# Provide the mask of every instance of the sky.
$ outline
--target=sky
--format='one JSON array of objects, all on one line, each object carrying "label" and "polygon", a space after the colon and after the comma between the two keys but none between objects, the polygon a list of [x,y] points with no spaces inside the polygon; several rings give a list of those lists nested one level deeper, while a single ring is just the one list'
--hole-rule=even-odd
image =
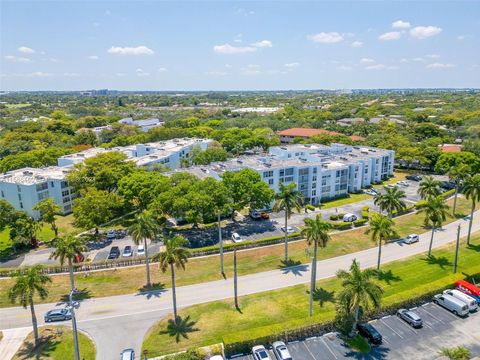
[{"label": "sky", "polygon": [[80,90],[104,88],[122,90],[254,90],[389,88],[480,87],[480,1],[474,1],[251,1],[247,2],[219,1],[57,1],[0,0],[0,90]]}]

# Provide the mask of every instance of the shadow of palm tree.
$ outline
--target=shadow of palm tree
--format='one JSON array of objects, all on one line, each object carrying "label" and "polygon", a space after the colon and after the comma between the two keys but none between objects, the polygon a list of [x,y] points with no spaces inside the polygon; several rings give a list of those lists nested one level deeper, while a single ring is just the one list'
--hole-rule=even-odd
[{"label": "shadow of palm tree", "polygon": [[156,298],[160,297],[162,293],[166,292],[165,284],[161,283],[152,283],[150,287],[148,287],[145,285],[137,290],[140,292],[137,295],[145,296],[148,300],[154,297]]},{"label": "shadow of palm tree", "polygon": [[[74,299],[75,301],[80,302],[87,299],[91,298],[91,291],[85,288],[84,289],[78,290],[75,292]],[[69,302],[69,294],[65,294],[61,296],[60,300],[57,304],[57,305],[66,304]]]},{"label": "shadow of palm tree", "polygon": [[390,349],[382,345],[382,346],[372,348],[372,349],[369,354],[368,352],[367,354],[352,350],[351,350],[343,355],[348,358],[352,358],[360,360],[373,360],[386,359],[388,358],[388,354],[390,351]]},{"label": "shadow of palm tree", "polygon": [[386,282],[389,286],[392,282],[396,282],[401,281],[401,277],[397,276],[399,275],[394,275],[391,270],[385,271],[386,270],[381,270],[379,271],[378,272],[378,280]]},{"label": "shadow of palm tree", "polygon": [[44,359],[48,359],[55,350],[59,343],[59,339],[56,337],[62,335],[62,331],[60,330],[55,331],[51,329],[40,330],[40,344],[36,347],[33,340],[25,343],[22,347],[17,353],[17,357],[22,360],[33,359],[37,360]]},{"label": "shadow of palm tree", "polygon": [[316,288],[313,293],[313,298],[315,301],[319,301],[321,308],[327,302],[335,303],[335,291],[333,291],[329,292],[328,290],[321,288]]},{"label": "shadow of palm tree", "polygon": [[283,259],[278,267],[280,269],[281,269],[283,274],[286,274],[291,273],[297,276],[303,276],[303,273],[307,271],[308,269],[308,265],[304,264],[303,264],[299,261],[294,261],[290,259],[286,262]]},{"label": "shadow of palm tree", "polygon": [[161,331],[160,334],[167,334],[172,337],[175,337],[177,344],[183,338],[188,339],[188,333],[199,331],[199,329],[194,327],[196,323],[196,321],[191,320],[189,315],[184,318],[177,316],[176,320],[170,319],[168,320],[168,324],[166,330]]},{"label": "shadow of palm tree", "polygon": [[472,250],[478,252],[480,252],[480,245],[476,245],[471,244],[467,245],[467,249]]},{"label": "shadow of palm tree", "polygon": [[433,255],[431,255],[424,258],[422,260],[427,262],[430,265],[438,265],[443,271],[448,265],[449,267],[453,266],[453,265],[450,260],[443,256],[441,257],[437,257]]}]

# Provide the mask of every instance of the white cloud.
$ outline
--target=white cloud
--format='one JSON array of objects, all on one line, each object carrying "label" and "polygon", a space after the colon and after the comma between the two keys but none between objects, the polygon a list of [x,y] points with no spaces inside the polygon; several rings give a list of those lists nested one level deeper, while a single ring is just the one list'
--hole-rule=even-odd
[{"label": "white cloud", "polygon": [[257,48],[250,46],[233,46],[227,43],[226,44],[220,45],[215,45],[213,48],[214,51],[218,53],[225,54],[238,54],[249,53],[257,51]]},{"label": "white cloud", "polygon": [[139,68],[135,70],[137,71],[136,72],[137,76],[141,77],[145,77],[150,75],[150,73],[144,71],[143,69]]},{"label": "white cloud", "polygon": [[400,62],[404,63],[408,62],[408,59],[407,58],[403,58],[399,60],[401,61]]},{"label": "white cloud", "polygon": [[436,59],[436,58],[440,58],[440,55],[436,54],[429,54],[424,56],[427,58]]},{"label": "white cloud", "polygon": [[31,48],[24,46],[20,46],[17,50],[22,53],[27,54],[31,54],[36,53],[34,52],[36,51]]},{"label": "white cloud", "polygon": [[64,73],[63,76],[68,77],[78,77],[81,75],[78,73]]},{"label": "white cloud", "polygon": [[40,71],[35,71],[37,72],[33,72],[25,75],[28,77],[48,77],[53,75],[51,73],[47,73]]},{"label": "white cloud", "polygon": [[411,27],[410,23],[405,21],[399,20],[392,22],[392,28],[397,29],[407,29]]},{"label": "white cloud", "polygon": [[351,43],[351,46],[355,48],[359,48],[363,46],[363,42],[359,41],[355,41]]},{"label": "white cloud", "polygon": [[450,68],[454,68],[455,66],[454,64],[444,63],[440,63],[436,62],[438,63],[432,63],[427,65],[426,68],[437,69],[443,69]]},{"label": "white cloud", "polygon": [[31,59],[23,57],[19,57],[12,55],[6,55],[4,58],[8,61],[18,63],[30,63],[31,61]]},{"label": "white cloud", "polygon": [[424,39],[440,34],[442,31],[442,29],[436,26],[419,26],[412,28],[410,31],[410,35],[418,39]]},{"label": "white cloud", "polygon": [[258,48],[271,48],[273,45],[271,41],[267,40],[263,40],[256,42],[250,45]]},{"label": "white cloud", "polygon": [[467,36],[465,35],[458,35],[457,38],[458,41],[462,41],[466,39]]},{"label": "white cloud", "polygon": [[225,64],[225,68],[231,68],[234,67],[230,64]]},{"label": "white cloud", "polygon": [[158,72],[163,73],[168,71],[168,69],[164,67],[160,67],[158,70]]},{"label": "white cloud", "polygon": [[255,64],[250,64],[246,66],[248,67],[246,68],[251,69],[258,69],[262,66]]},{"label": "white cloud", "polygon": [[346,71],[354,69],[351,66],[341,65],[342,66],[338,66],[337,69],[340,70]]},{"label": "white cloud", "polygon": [[131,47],[116,47],[112,46],[111,48],[107,50],[108,53],[118,55],[150,55],[154,54],[154,51],[147,47],[142,45],[143,46]]},{"label": "white cloud", "polygon": [[87,57],[87,59],[92,60],[97,60],[100,58],[96,55],[91,55]]},{"label": "white cloud", "polygon": [[425,62],[426,60],[422,57],[415,57],[417,58],[412,58],[412,61],[417,62]]},{"label": "white cloud", "polygon": [[374,64],[376,65],[372,65],[365,67],[365,69],[370,70],[396,70],[400,68],[397,66],[387,66],[383,64]]},{"label": "white cloud", "polygon": [[344,39],[343,35],[337,32],[320,32],[320,33],[309,35],[308,38],[314,42],[327,44],[338,43],[344,40]]},{"label": "white cloud", "polygon": [[371,63],[375,62],[375,60],[370,58],[362,58],[361,60],[360,58],[360,63],[364,64]]},{"label": "white cloud", "polygon": [[300,63],[296,62],[292,62],[294,63],[288,63],[284,64],[284,68],[285,67],[289,69],[292,69],[300,66]]},{"label": "white cloud", "polygon": [[383,34],[378,37],[379,40],[384,41],[388,41],[397,40],[401,38],[401,33],[399,32],[393,31],[395,32],[388,32]]}]

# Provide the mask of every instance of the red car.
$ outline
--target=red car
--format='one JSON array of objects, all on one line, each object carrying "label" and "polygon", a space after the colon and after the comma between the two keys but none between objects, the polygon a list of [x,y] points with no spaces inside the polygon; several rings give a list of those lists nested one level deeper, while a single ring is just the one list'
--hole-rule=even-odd
[{"label": "red car", "polygon": [[74,259],[74,263],[80,263],[84,262],[85,259],[83,254],[80,254],[76,255]]},{"label": "red car", "polygon": [[479,302],[480,302],[480,288],[464,280],[460,280],[455,283],[455,288],[460,291],[474,298]]},{"label": "red car", "polygon": [[266,212],[262,211],[260,214],[261,218],[264,219],[269,219],[269,214]]}]

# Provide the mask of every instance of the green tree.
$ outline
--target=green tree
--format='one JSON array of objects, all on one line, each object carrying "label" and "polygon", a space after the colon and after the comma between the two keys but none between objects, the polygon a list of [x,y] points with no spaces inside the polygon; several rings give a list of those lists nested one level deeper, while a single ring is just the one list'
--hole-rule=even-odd
[{"label": "green tree", "polygon": [[458,194],[460,187],[461,184],[471,171],[470,167],[468,165],[460,164],[462,165],[457,165],[453,166],[449,169],[447,173],[451,182],[455,183],[455,192],[452,213],[454,217],[456,213],[456,207]]},{"label": "green tree", "polygon": [[13,222],[9,224],[10,230],[10,238],[15,245],[32,245],[36,244],[36,236],[39,230],[39,224],[34,218],[29,216],[23,212],[16,212],[16,214]]},{"label": "green tree", "polygon": [[425,206],[419,211],[425,214],[424,224],[427,226],[431,225],[432,229],[428,255],[431,256],[432,247],[433,245],[434,233],[437,227],[441,227],[443,222],[447,219],[449,206],[445,204],[445,199],[440,195],[435,197],[431,197],[427,198]]},{"label": "green tree", "polygon": [[88,249],[84,241],[81,237],[76,237],[70,234],[64,237],[56,238],[55,243],[55,247],[54,251],[50,254],[50,259],[58,259],[63,267],[66,259],[68,264],[70,279],[71,290],[74,291],[75,289],[73,267],[73,262],[77,256],[82,256],[82,253],[87,251]]},{"label": "green tree", "polygon": [[378,244],[378,251],[377,270],[380,270],[381,259],[382,243],[386,242],[391,239],[397,235],[393,228],[394,224],[393,220],[389,217],[378,213],[375,213],[372,217],[369,222],[369,229],[365,232],[371,236],[371,240]]},{"label": "green tree", "polygon": [[0,232],[3,232],[5,228],[13,222],[15,217],[16,211],[14,207],[9,203],[5,200],[1,199],[0,202]]},{"label": "green tree", "polygon": [[442,348],[439,352],[439,354],[446,357],[450,360],[467,360],[471,359],[471,354],[470,350],[463,346],[456,346],[458,347],[446,348]]},{"label": "green tree", "polygon": [[60,206],[56,204],[52,198],[48,198],[38,203],[37,203],[33,210],[39,211],[40,215],[40,221],[44,223],[49,224],[55,235],[55,238],[58,237],[58,228],[56,224],[56,217],[61,211]]},{"label": "green tree", "polygon": [[423,177],[419,185],[418,193],[421,197],[421,198],[425,200],[440,195],[440,181],[433,178],[433,176],[426,176],[424,177]]},{"label": "green tree", "polygon": [[443,153],[439,158],[435,166],[435,172],[446,173],[453,167],[463,165],[468,166],[473,174],[480,173],[480,157],[470,152],[466,151],[464,151],[457,153]]},{"label": "green tree", "polygon": [[463,191],[464,194],[467,199],[471,199],[472,203],[471,213],[470,218],[468,232],[467,240],[467,244],[470,244],[471,231],[473,222],[473,218],[477,202],[480,202],[480,174],[475,174],[477,175],[467,177],[464,184]]},{"label": "green tree", "polygon": [[288,220],[295,209],[299,213],[303,204],[303,194],[297,190],[297,183],[291,183],[287,185],[280,183],[280,187],[279,192],[275,196],[275,201],[273,209],[276,212],[284,211],[285,241],[285,264],[289,263],[288,262]]},{"label": "green tree", "polygon": [[12,303],[16,303],[17,301],[26,309],[28,305],[30,308],[35,341],[35,346],[39,346],[39,339],[37,319],[36,317],[34,305],[34,297],[39,296],[42,300],[46,298],[48,294],[46,284],[52,282],[48,275],[42,273],[42,265],[36,265],[26,269],[26,272],[20,270],[14,273],[13,277],[15,281],[9,292],[9,298]]},{"label": "green tree", "polygon": [[157,194],[160,192],[166,191],[170,186],[169,178],[156,172],[150,172],[143,169],[137,169],[121,179],[118,184],[118,194],[120,195],[132,206],[139,209],[146,209],[152,202]]},{"label": "green tree", "polygon": [[385,193],[378,193],[374,198],[374,204],[380,207],[381,211],[385,211],[391,219],[394,212],[399,212],[406,208],[405,200],[406,196],[405,192],[397,187],[390,188],[384,187]]},{"label": "green tree", "polygon": [[188,250],[184,247],[187,243],[186,239],[181,236],[177,235],[172,238],[168,238],[164,240],[165,250],[160,253],[158,257],[161,269],[164,273],[170,269],[171,274],[172,290],[172,297],[174,314],[174,318],[177,323],[179,318],[177,311],[176,293],[175,282],[175,267],[179,269],[185,269],[185,266],[188,261]]},{"label": "green tree", "polygon": [[354,321],[350,335],[352,338],[355,334],[357,324],[360,316],[360,306],[365,310],[369,310],[372,304],[375,309],[380,306],[383,290],[373,279],[378,276],[378,271],[371,269],[361,270],[358,262],[354,259],[349,271],[341,270],[337,271],[336,275],[341,281],[342,289],[338,296],[338,299],[341,305],[348,313],[353,315]]},{"label": "green tree", "polygon": [[143,240],[145,251],[146,277],[146,287],[151,287],[150,272],[149,264],[148,243],[148,239],[152,240],[155,239],[156,235],[160,233],[160,227],[150,212],[145,210],[141,213],[136,215],[134,222],[128,229],[128,233],[131,235],[133,240],[136,245],[140,244]]}]

